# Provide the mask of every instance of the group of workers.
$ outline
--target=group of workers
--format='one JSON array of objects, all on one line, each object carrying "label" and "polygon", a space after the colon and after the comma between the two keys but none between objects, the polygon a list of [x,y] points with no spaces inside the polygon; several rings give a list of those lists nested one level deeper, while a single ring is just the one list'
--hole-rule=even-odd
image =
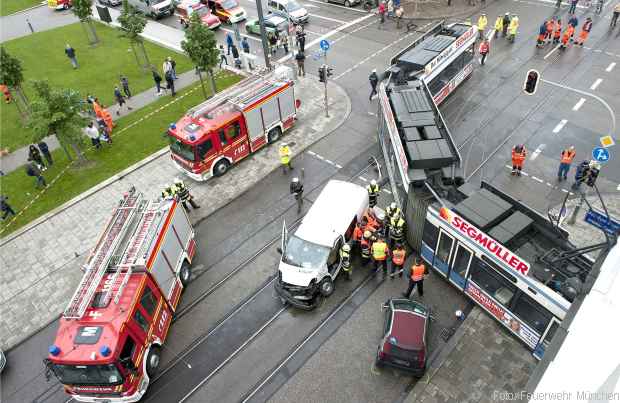
[{"label": "group of workers", "polygon": [[[565,49],[571,41],[573,42],[578,23],[577,17],[574,14],[570,16],[565,29],[562,33],[562,22],[560,18],[554,16],[542,23],[539,28],[539,33],[537,39],[537,47],[542,48],[547,44],[560,44],[560,49]],[[589,16],[582,26],[578,39],[574,41],[575,44],[582,46],[587,39],[592,27],[592,20]]]},{"label": "group of workers", "polygon": [[[519,25],[519,19],[517,15],[511,15],[507,12],[502,16],[498,16],[495,21],[494,28],[494,35],[496,39],[501,31],[503,37],[506,37],[511,43],[515,39]],[[478,28],[482,36],[484,29],[486,27],[487,19],[485,14],[482,14],[478,21]],[[484,28],[481,29],[481,21],[483,24]]]},{"label": "group of workers", "polygon": [[175,198],[180,201],[183,205],[185,209],[189,211],[188,202],[193,209],[199,209],[200,207],[195,201],[188,188],[183,181],[179,178],[174,178],[174,185],[165,184],[164,189],[161,193],[161,199],[173,199]]}]

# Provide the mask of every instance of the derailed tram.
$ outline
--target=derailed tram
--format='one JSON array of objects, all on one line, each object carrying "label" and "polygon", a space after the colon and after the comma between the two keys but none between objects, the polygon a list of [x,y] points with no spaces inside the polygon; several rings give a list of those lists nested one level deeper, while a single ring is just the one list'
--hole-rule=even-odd
[{"label": "derailed tram", "polygon": [[405,214],[408,242],[435,271],[494,317],[533,351],[534,356],[540,359],[591,270],[592,260],[578,254],[570,254],[570,258],[563,258],[575,248],[567,242],[567,232],[558,228],[537,212],[483,180],[479,186],[464,182],[457,174],[461,156],[424,80],[407,75],[395,64],[385,74],[386,80],[379,85],[378,137],[385,159],[391,189],[399,206]]}]

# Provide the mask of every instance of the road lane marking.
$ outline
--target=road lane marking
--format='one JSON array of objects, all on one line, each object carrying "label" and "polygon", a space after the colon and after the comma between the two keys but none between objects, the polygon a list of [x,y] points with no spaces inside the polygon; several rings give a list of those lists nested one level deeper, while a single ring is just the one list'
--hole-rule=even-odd
[{"label": "road lane marking", "polygon": [[392,194],[392,192],[388,189],[382,189],[383,192],[390,194]]},{"label": "road lane marking", "polygon": [[363,181],[365,182],[369,181],[365,178],[360,176],[358,178]]},{"label": "road lane marking", "polygon": [[574,111],[578,111],[585,102],[587,100],[584,98],[580,98],[580,100],[576,103],[572,109]]},{"label": "road lane marking", "polygon": [[547,145],[543,144],[540,144],[532,154],[530,158],[530,160],[535,160],[539,155],[545,147]]},{"label": "road lane marking", "polygon": [[[242,34],[240,32],[240,36],[243,37],[259,42],[261,42],[261,39],[250,35]],[[220,30],[222,30],[229,33],[233,33],[234,35],[234,31],[231,29],[220,27]]]},{"label": "road lane marking", "polygon": [[540,183],[544,183],[545,182],[541,179],[535,176],[532,176],[532,180],[533,179]]},{"label": "road lane marking", "polygon": [[567,122],[567,120],[566,119],[562,119],[555,127],[553,130],[553,133],[557,133],[560,132]]},{"label": "road lane marking", "polygon": [[617,188],[618,191],[620,191],[620,183]]},{"label": "road lane marking", "polygon": [[605,71],[607,72],[611,72],[616,65],[615,61],[614,63],[613,61],[606,69]]},{"label": "road lane marking", "polygon": [[335,22],[339,24],[345,24],[346,22],[347,21],[339,20],[334,18],[321,16],[322,15],[313,14],[309,14],[309,16],[311,16],[315,18],[323,19],[328,21]]},{"label": "road lane marking", "polygon": [[351,7],[346,7],[342,5],[335,4],[323,1],[317,0],[306,0],[304,1],[316,3],[323,5],[326,5],[332,7],[342,8],[348,11],[353,11],[366,14],[367,13],[365,10],[357,8]]},{"label": "road lane marking", "polygon": [[543,59],[545,60],[550,56],[558,49],[560,48],[561,44],[558,44],[557,46],[553,48],[550,52],[545,55]]},{"label": "road lane marking", "polygon": [[603,79],[599,78],[591,85],[590,89],[592,90],[596,90],[597,87],[602,83]]}]

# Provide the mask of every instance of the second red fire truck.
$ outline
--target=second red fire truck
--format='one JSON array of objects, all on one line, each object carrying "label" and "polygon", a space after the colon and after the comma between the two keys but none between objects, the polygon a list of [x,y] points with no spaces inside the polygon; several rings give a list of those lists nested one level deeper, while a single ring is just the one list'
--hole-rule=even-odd
[{"label": "second red fire truck", "polygon": [[295,99],[293,80],[280,78],[274,73],[266,77],[254,75],[243,80],[234,86],[190,110],[180,121],[171,125],[168,131],[170,143],[171,158],[177,167],[194,180],[202,181],[214,176],[221,176],[234,164],[268,144],[276,142],[286,130],[290,129],[294,124],[300,101]]},{"label": "second red fire truck", "polygon": [[89,257],[82,280],[62,316],[54,344],[50,346],[46,366],[64,386],[66,392],[76,400],[84,402],[134,402],[141,399],[160,363],[160,353],[183,289],[190,279],[190,266],[196,247],[193,228],[183,207],[175,200],[147,201],[133,187],[121,200]]}]

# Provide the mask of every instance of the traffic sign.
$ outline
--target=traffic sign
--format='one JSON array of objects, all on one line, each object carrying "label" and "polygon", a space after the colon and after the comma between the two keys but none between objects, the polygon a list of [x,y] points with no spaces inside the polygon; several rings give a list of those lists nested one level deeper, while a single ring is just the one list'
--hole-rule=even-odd
[{"label": "traffic sign", "polygon": [[609,152],[606,148],[601,147],[597,147],[592,150],[592,155],[593,159],[599,162],[605,162],[609,161],[610,157],[610,153]]},{"label": "traffic sign", "polygon": [[620,223],[611,219],[609,219],[603,214],[597,211],[593,210],[589,210],[586,214],[585,219],[586,222],[610,234],[620,234]]},{"label": "traffic sign", "polygon": [[603,147],[607,148],[615,145],[615,143],[612,136],[611,135],[607,135],[600,138],[600,142]]},{"label": "traffic sign", "polygon": [[330,43],[325,39],[324,39],[320,41],[320,45],[321,49],[325,51],[329,50],[330,46]]}]

